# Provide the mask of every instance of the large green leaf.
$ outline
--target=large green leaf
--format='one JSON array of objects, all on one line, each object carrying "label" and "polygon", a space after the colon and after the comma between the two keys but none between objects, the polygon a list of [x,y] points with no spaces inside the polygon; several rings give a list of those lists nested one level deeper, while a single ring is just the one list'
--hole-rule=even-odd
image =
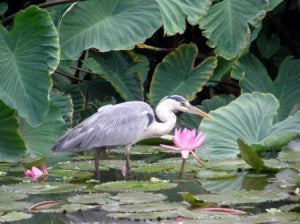
[{"label": "large green leaf", "polygon": [[118,52],[114,51],[114,52],[99,54],[92,53],[90,58],[86,60],[86,64],[94,73],[98,73],[103,78],[109,82],[122,97],[125,101],[132,100],[143,100],[143,86],[142,81],[147,74],[149,69],[149,65],[148,60],[144,57],[138,58],[140,57],[135,58],[127,52]]},{"label": "large green leaf", "polygon": [[241,154],[242,158],[252,167],[258,172],[277,172],[278,170],[279,169],[271,168],[265,166],[264,162],[257,154],[252,147],[244,143],[245,142],[241,139],[239,137],[237,141]]},{"label": "large green leaf", "polygon": [[158,5],[155,1],[143,0],[133,0],[129,1],[119,0],[91,0],[89,1],[79,2],[66,13],[62,20],[60,27],[60,39],[62,48],[67,57],[77,59],[82,51],[89,48],[96,48],[103,52],[132,48],[136,43],[143,42],[148,38],[161,26],[161,22]]},{"label": "large green leaf", "polygon": [[181,34],[185,31],[186,27],[186,17],[190,24],[195,25],[197,24],[198,20],[206,14],[213,0],[204,0],[200,1],[190,0],[155,0],[159,5],[163,24],[165,33],[168,35],[173,35],[177,33]]},{"label": "large green leaf", "polygon": [[250,94],[248,93],[243,94],[238,98],[227,105],[211,112],[213,119],[209,120],[204,119],[199,128],[206,133],[206,141],[202,149],[197,151],[201,155],[205,157],[216,158],[232,157],[236,156],[239,152],[238,146],[236,142],[238,138],[242,138],[246,144],[253,146],[257,150],[261,150],[279,148],[286,144],[300,132],[300,112],[277,124],[273,125],[274,118],[279,107],[278,100],[271,94],[255,92]]},{"label": "large green leaf", "polygon": [[38,125],[46,115],[48,110],[48,95],[51,85],[49,76],[57,67],[59,60],[59,51],[58,38],[56,30],[48,12],[33,6],[19,12],[15,17],[14,26],[10,32],[0,24],[0,98],[10,107],[18,110],[19,115],[23,117],[32,125]]},{"label": "large green leaf", "polygon": [[[229,95],[217,95],[210,99],[204,100],[202,103],[202,105],[196,106],[200,109],[206,112],[207,113],[220,107],[228,105],[234,98],[233,96]],[[196,128],[196,130],[199,126],[203,118],[199,116],[191,114],[185,113],[180,117],[180,118],[179,122],[182,127]]]},{"label": "large green leaf", "polygon": [[242,50],[246,48],[250,42],[250,30],[249,25],[256,27],[258,27],[262,19],[265,15],[265,10],[267,6],[267,1],[263,0],[224,0],[215,4],[209,9],[207,15],[201,18],[199,23],[204,35],[208,38],[207,44],[211,47],[215,48],[215,53],[226,59],[232,59],[242,52]]},{"label": "large green leaf", "polygon": [[49,111],[47,116],[39,126],[35,127],[30,126],[24,119],[21,119],[20,125],[21,133],[25,141],[26,146],[29,151],[33,154],[40,155],[52,155],[52,151],[50,150],[53,145],[59,137],[63,135],[67,128],[65,123],[61,116],[59,109],[55,105],[50,104]]},{"label": "large green leaf", "polygon": [[72,126],[73,118],[73,113],[74,111],[73,106],[73,102],[72,98],[70,94],[62,94],[61,92],[54,90],[52,90],[50,96],[52,101],[54,105],[56,105],[59,109],[63,118],[68,125],[71,126]]},{"label": "large green leaf", "polygon": [[15,111],[6,106],[0,99],[0,161],[15,161],[19,159],[24,153],[26,148],[23,140],[19,134],[18,132],[19,126],[16,117]]},{"label": "large green leaf", "polygon": [[217,63],[217,59],[214,57],[210,57],[206,59],[200,64],[195,67],[194,66],[198,51],[195,44],[183,44],[174,52],[172,52],[166,56],[163,60],[156,68],[153,77],[150,89],[150,100],[151,104],[156,104],[164,97],[168,95],[173,95],[175,94],[180,95],[190,100],[194,99],[196,93],[201,90],[208,80],[212,75]]},{"label": "large green leaf", "polygon": [[233,72],[233,76],[240,79],[240,84],[243,92],[251,92],[255,91],[272,93],[276,96],[280,103],[280,107],[278,113],[277,119],[280,121],[286,118],[290,113],[296,104],[300,104],[300,60],[296,60],[288,57],[282,62],[279,68],[278,76],[274,82],[271,80],[265,68],[261,62],[251,54],[248,54],[239,59],[239,60],[236,64],[237,68]]}]

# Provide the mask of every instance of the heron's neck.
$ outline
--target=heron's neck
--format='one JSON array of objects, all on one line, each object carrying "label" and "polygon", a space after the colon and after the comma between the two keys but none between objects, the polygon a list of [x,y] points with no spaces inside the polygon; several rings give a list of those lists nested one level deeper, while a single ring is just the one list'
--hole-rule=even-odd
[{"label": "heron's neck", "polygon": [[155,122],[155,124],[156,134],[159,135],[159,136],[168,134],[175,126],[176,122],[176,116],[170,109],[158,106],[156,109],[156,114],[159,119],[162,122]]}]

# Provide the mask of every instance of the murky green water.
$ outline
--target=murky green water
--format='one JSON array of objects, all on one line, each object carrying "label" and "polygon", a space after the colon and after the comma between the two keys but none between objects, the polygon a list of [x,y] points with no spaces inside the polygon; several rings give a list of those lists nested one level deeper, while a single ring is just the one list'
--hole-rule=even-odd
[{"label": "murky green water", "polygon": [[[91,155],[64,155],[46,161],[49,175],[46,181],[32,182],[23,177],[24,164],[0,164],[1,173],[0,179],[2,200],[0,198],[0,216],[3,222],[10,214],[15,220],[20,214],[20,220],[14,223],[159,223],[201,223],[224,223],[298,223],[300,218],[299,213],[287,211],[294,207],[299,206],[299,193],[297,189],[299,182],[298,161],[268,160],[264,162],[274,167],[278,167],[282,170],[276,174],[259,174],[252,170],[250,166],[243,161],[238,159],[206,162],[204,167],[200,167],[194,159],[187,160],[183,179],[177,179],[177,172],[181,163],[180,155],[174,154],[169,154],[157,147],[149,146],[137,146],[132,149],[132,164],[133,176],[130,182],[117,182],[126,180],[121,171],[124,165],[122,150],[112,150],[109,154],[105,155],[100,165],[101,175],[100,182],[93,180],[93,161]],[[198,199],[197,204],[202,206],[210,202],[209,207],[215,207],[232,208],[244,211],[246,215],[238,215],[216,212],[204,212],[184,201],[181,195],[185,192],[191,193]],[[44,201],[62,201],[59,205],[32,211],[25,210],[36,203]],[[10,197],[11,191],[16,198]],[[22,215],[27,219],[22,219]]]}]

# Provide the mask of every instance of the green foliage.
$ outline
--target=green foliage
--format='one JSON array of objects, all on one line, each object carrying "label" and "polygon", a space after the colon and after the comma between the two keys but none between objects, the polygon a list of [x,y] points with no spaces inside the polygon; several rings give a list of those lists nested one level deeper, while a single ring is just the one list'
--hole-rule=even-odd
[{"label": "green foliage", "polygon": [[279,101],[280,105],[277,118],[280,121],[288,117],[295,105],[300,104],[300,88],[298,88],[300,84],[300,80],[299,76],[300,72],[300,60],[295,60],[288,56],[281,64],[279,68],[278,74],[274,82],[271,79],[262,63],[254,56],[249,53],[238,60],[236,69],[233,74],[234,77],[240,78],[240,84],[243,92],[251,92],[255,91],[272,93],[276,96]]},{"label": "green foliage", "polygon": [[163,61],[157,66],[153,76],[153,80],[151,84],[150,91],[150,102],[154,105],[158,103],[164,96],[171,95],[180,95],[190,100],[194,99],[197,92],[201,90],[207,81],[212,75],[215,67],[216,67],[216,58],[212,57],[208,58],[200,64],[195,67],[195,61],[197,54],[197,47],[193,44],[188,45],[181,45],[176,51],[171,53],[165,57]]},{"label": "green foliage", "polygon": [[242,138],[246,144],[252,145],[256,151],[260,151],[268,149],[277,149],[285,145],[295,137],[300,132],[299,127],[300,112],[299,112],[293,116],[288,117],[286,120],[274,124],[274,118],[279,106],[278,100],[271,94],[254,92],[251,94],[247,93],[243,94],[238,98],[227,105],[216,110],[210,113],[215,118],[207,121],[207,119],[203,120],[199,128],[206,133],[206,142],[202,149],[196,152],[209,158],[213,157],[221,159],[221,158],[232,157],[236,156],[239,152],[238,146],[236,142],[238,138]]},{"label": "green foliage", "polygon": [[19,159],[22,155],[26,149],[25,144],[23,140],[18,132],[19,125],[17,120],[15,111],[6,106],[1,100],[0,103],[0,160],[3,161],[15,161]]},{"label": "green foliage", "polygon": [[142,83],[146,79],[143,77],[147,77],[149,63],[146,57],[136,55],[130,55],[130,52],[123,52],[112,52],[104,54],[98,54],[92,53],[90,58],[86,59],[86,64],[89,69],[95,73],[99,74],[103,78],[109,82],[122,97],[125,101],[136,100],[143,100],[143,92],[144,92]]},{"label": "green foliage", "polygon": [[80,55],[82,51],[92,47],[99,49],[101,52],[105,52],[113,50],[121,50],[131,48],[136,44],[145,41],[145,39],[150,37],[161,25],[159,10],[158,6],[155,1],[141,0],[128,1],[118,0],[113,0],[109,1],[103,0],[91,0],[78,3],[69,10],[63,18],[59,29],[61,46],[65,55],[70,58],[77,59]]},{"label": "green foliage", "polygon": [[163,0],[155,0],[159,5],[160,10],[163,24],[165,33],[168,35],[173,35],[177,33],[183,34],[186,29],[186,19],[190,24],[195,25],[197,24],[199,19],[205,15],[206,15],[208,9],[212,2],[212,0],[197,1],[189,0],[171,0],[167,1]]},{"label": "green foliage", "polygon": [[141,181],[121,181],[117,182],[113,182],[105,183],[100,185],[96,185],[95,188],[97,191],[114,192],[122,192],[141,191],[155,191],[168,189],[176,187],[177,185],[173,183],[165,182],[161,182]]},{"label": "green foliage", "polygon": [[59,61],[59,51],[58,38],[56,30],[48,12],[33,6],[22,11],[15,16],[13,28],[9,31],[1,25],[0,28],[0,84],[0,98],[9,106],[18,110],[19,115],[24,118],[32,125],[36,126],[40,124],[47,114],[48,108],[48,94],[50,90],[51,84],[49,75],[56,69]]},{"label": "green foliage", "polygon": [[258,27],[265,14],[265,10],[267,6],[267,1],[261,0],[224,0],[217,3],[210,7],[206,16],[200,19],[200,27],[204,30],[204,34],[208,39],[207,43],[210,47],[215,48],[215,53],[229,60],[234,58],[240,54],[249,44],[250,40],[249,35],[250,30],[249,26]]},{"label": "green foliage", "polygon": [[[300,78],[299,55],[300,36],[298,31],[299,23],[297,2],[278,0],[199,0],[126,0],[51,1],[45,0],[36,5],[36,1],[29,0],[14,4],[0,3],[0,161],[19,161],[26,153],[36,157],[52,156],[51,147],[68,128],[75,126],[88,116],[96,112],[99,107],[131,100],[143,100],[154,106],[166,95],[178,94],[186,98],[199,108],[212,114],[215,118],[208,120],[186,114],[179,116],[179,127],[202,128],[206,133],[206,141],[202,149],[196,151],[208,158],[222,158],[236,156],[239,152],[237,138],[243,139],[248,147],[257,152],[276,149],[280,149],[299,135],[300,115]],[[121,169],[124,163],[116,159],[101,166],[103,170]],[[163,166],[156,164],[135,168],[159,172]],[[79,168],[91,170],[92,164],[79,163]],[[157,160],[166,154],[158,153],[153,157],[149,157],[148,161]],[[155,143],[159,145],[163,139],[157,138]],[[175,162],[169,169],[175,172]],[[247,164],[238,164],[246,169]],[[65,176],[70,179],[71,171]],[[210,166],[217,165],[207,161]],[[151,154],[154,150],[146,150]]]}]

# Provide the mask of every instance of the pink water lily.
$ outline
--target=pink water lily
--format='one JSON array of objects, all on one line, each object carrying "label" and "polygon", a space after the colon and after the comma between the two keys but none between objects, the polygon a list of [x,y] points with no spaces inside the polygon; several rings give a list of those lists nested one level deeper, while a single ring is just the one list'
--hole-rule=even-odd
[{"label": "pink water lily", "polygon": [[30,169],[28,169],[24,171],[24,176],[29,178],[33,180],[37,180],[41,177],[45,178],[46,176],[47,178],[48,173],[47,169],[45,165],[46,164],[42,164],[41,166],[41,170],[38,168],[34,166]]},{"label": "pink water lily", "polygon": [[182,174],[185,162],[189,155],[191,153],[196,160],[202,165],[203,163],[198,156],[194,152],[197,148],[201,147],[203,143],[205,138],[205,134],[200,131],[197,135],[195,129],[190,130],[186,128],[182,129],[184,130],[176,129],[175,130],[175,134],[173,138],[173,143],[174,141],[175,146],[164,145],[160,145],[164,148],[179,151],[181,152],[182,159],[182,163],[181,168],[178,175],[181,178]]},{"label": "pink water lily", "polygon": [[202,165],[202,161],[198,158],[194,152],[197,148],[201,147],[203,143],[205,138],[205,134],[200,131],[196,136],[196,131],[195,129],[191,130],[184,128],[183,130],[177,129],[175,129],[175,134],[173,138],[173,143],[174,141],[175,146],[164,145],[160,145],[164,148],[174,150],[181,151],[182,158],[187,159],[190,153],[196,158],[199,163],[199,160]]}]

